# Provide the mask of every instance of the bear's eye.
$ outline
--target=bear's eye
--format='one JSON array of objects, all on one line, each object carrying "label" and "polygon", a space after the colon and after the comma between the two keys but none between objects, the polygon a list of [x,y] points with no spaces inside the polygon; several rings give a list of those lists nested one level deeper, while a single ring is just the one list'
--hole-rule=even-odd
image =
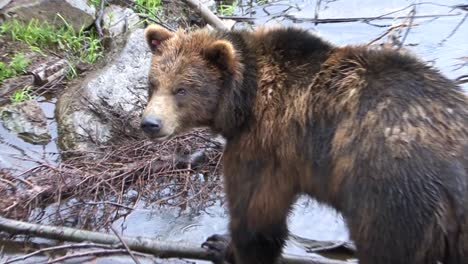
[{"label": "bear's eye", "polygon": [[176,90],[176,95],[182,96],[186,94],[186,90],[184,88],[180,88]]}]

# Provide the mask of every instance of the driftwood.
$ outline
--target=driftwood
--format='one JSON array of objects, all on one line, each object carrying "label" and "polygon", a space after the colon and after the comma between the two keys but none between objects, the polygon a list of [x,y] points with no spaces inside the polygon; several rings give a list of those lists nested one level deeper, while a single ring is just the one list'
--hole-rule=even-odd
[{"label": "driftwood", "polygon": [[[209,252],[197,245],[180,242],[168,242],[142,237],[119,237],[112,235],[66,227],[52,226],[43,225],[24,222],[5,218],[0,216],[0,230],[14,235],[21,234],[51,239],[56,239],[61,241],[82,242],[90,242],[107,245],[120,245],[123,241],[127,247],[122,253],[128,252],[130,250],[153,255],[159,258],[181,258],[201,260],[205,260],[209,261],[214,259]],[[347,262],[319,257],[315,257],[307,256],[307,257],[288,255],[285,254],[282,259],[282,264],[344,264]]]},{"label": "driftwood", "polygon": [[48,58],[42,63],[29,72],[34,76],[34,82],[38,85],[42,85],[49,84],[57,80],[62,77],[66,74],[69,63],[67,60],[63,59],[54,56]]},{"label": "driftwood", "polygon": [[206,22],[212,26],[217,29],[221,29],[226,30],[228,29],[221,19],[211,12],[207,7],[200,3],[200,1],[196,0],[183,0],[186,4],[195,10],[200,13],[200,14],[206,21]]}]

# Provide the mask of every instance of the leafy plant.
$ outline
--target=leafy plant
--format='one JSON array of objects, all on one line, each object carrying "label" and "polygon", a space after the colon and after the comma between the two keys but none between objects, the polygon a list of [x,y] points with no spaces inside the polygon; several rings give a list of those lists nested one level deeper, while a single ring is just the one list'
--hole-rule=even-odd
[{"label": "leafy plant", "polygon": [[10,62],[9,67],[17,74],[25,71],[30,62],[30,60],[25,58],[25,57],[24,53],[17,53]]},{"label": "leafy plant", "polygon": [[72,63],[67,61],[68,67],[66,74],[66,78],[69,80],[76,78],[78,75],[78,74],[75,64]]},{"label": "leafy plant", "polygon": [[99,7],[101,3],[101,1],[104,1],[102,0],[88,0],[88,3],[96,7]]},{"label": "leafy plant", "polygon": [[218,13],[221,15],[225,16],[229,16],[234,14],[238,5],[238,3],[239,2],[235,1],[231,4],[222,4],[218,5]]},{"label": "leafy plant", "polygon": [[0,82],[8,78],[10,78],[22,73],[24,73],[30,62],[29,59],[26,59],[24,53],[17,53],[8,64],[6,64],[2,62],[0,62]]},{"label": "leafy plant", "polygon": [[153,14],[160,9],[161,5],[161,0],[136,0],[135,3],[135,11],[139,13],[148,14]]},{"label": "leafy plant", "polygon": [[11,74],[11,72],[7,65],[5,63],[1,62],[0,63],[0,83],[5,79],[9,78]]},{"label": "leafy plant", "polygon": [[34,99],[33,98],[32,93],[31,95],[32,89],[31,91],[32,87],[31,86],[27,86],[20,90],[18,90],[10,96],[10,101],[14,104],[30,100]]}]

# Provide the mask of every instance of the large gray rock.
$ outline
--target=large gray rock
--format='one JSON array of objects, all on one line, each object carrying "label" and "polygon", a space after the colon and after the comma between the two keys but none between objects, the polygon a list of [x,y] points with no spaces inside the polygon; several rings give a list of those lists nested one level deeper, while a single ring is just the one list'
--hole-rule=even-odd
[{"label": "large gray rock", "polygon": [[11,2],[11,0],[0,0],[0,9],[1,9]]},{"label": "large gray rock", "polygon": [[15,0],[7,5],[2,12],[6,14],[9,17],[17,18],[17,19],[28,22],[32,19],[36,19],[40,21],[47,21],[48,23],[55,24],[59,26],[64,25],[65,22],[58,16],[59,14],[65,19],[68,24],[72,25],[75,31],[78,32],[83,27],[87,27],[94,23],[96,12],[95,8],[87,3],[87,0]]},{"label": "large gray rock", "polygon": [[144,39],[143,29],[138,29],[130,33],[126,45],[111,63],[103,69],[87,77],[82,83],[69,87],[65,93],[58,100],[56,113],[59,131],[59,145],[64,150],[88,150],[94,148],[96,144],[108,143],[112,139],[125,133],[137,137],[142,136],[139,126],[141,112],[146,99],[147,75],[150,63],[151,54]]},{"label": "large gray rock", "polygon": [[17,134],[21,138],[27,142],[40,145],[45,145],[50,142],[51,138],[47,124],[47,118],[36,100],[30,100],[20,103],[6,106],[0,109],[0,114],[3,125],[5,128]]}]

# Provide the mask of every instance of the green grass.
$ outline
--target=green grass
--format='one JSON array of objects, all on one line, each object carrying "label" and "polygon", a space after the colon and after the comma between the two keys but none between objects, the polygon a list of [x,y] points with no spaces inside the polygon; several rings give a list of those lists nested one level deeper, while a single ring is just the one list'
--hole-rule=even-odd
[{"label": "green grass", "polygon": [[236,9],[238,5],[238,3],[239,2],[235,1],[231,4],[222,4],[218,5],[218,14],[224,16],[230,16],[235,14]]},{"label": "green grass", "polygon": [[100,7],[101,1],[103,0],[88,0],[88,3],[96,7]]},{"label": "green grass", "polygon": [[[135,12],[141,16],[151,18],[155,18],[157,13],[161,11],[161,9],[162,5],[161,0],[135,0],[135,1],[133,9]],[[150,23],[149,19],[141,18],[141,23],[145,22]]]},{"label": "green grass", "polygon": [[89,63],[94,63],[98,58],[102,57],[102,46],[96,33],[92,31],[85,32],[83,28],[76,33],[73,27],[64,20],[65,24],[64,26],[58,28],[47,23],[41,23],[36,20],[31,20],[28,24],[15,20],[6,20],[0,27],[0,35],[10,36],[14,40],[20,41],[24,42],[30,46],[32,50],[36,49],[50,48],[52,49],[57,48],[65,52],[69,55],[74,56]]},{"label": "green grass", "polygon": [[146,14],[153,14],[160,9],[161,5],[161,0],[136,0],[135,2],[135,6],[134,8],[136,12]]},{"label": "green grass", "polygon": [[30,62],[29,59],[26,59],[24,53],[17,53],[8,64],[6,64],[2,62],[0,62],[0,84],[4,80],[18,75],[24,73]]},{"label": "green grass", "polygon": [[78,75],[78,74],[75,64],[74,64],[71,62],[67,62],[68,64],[68,69],[66,73],[66,78],[69,80],[71,80],[77,77]]},{"label": "green grass", "polygon": [[34,98],[31,93],[31,86],[26,86],[26,87],[20,90],[18,90],[10,96],[10,100],[13,104],[20,103],[26,101],[31,100]]}]

